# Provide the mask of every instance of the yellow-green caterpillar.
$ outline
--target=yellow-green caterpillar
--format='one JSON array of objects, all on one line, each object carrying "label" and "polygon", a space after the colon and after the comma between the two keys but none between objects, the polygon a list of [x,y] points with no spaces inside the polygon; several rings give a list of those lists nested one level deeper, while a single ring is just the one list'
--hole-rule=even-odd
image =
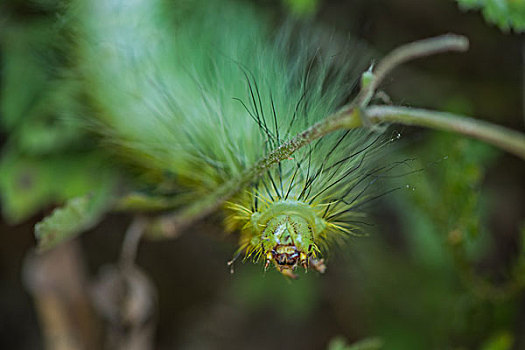
[{"label": "yellow-green caterpillar", "polygon": [[[325,31],[287,24],[276,30],[257,11],[243,3],[225,0],[217,1],[192,0],[173,3],[159,0],[75,0],[70,11],[76,25],[76,72],[87,89],[87,95],[96,114],[96,127],[119,155],[137,168],[144,188],[153,193],[180,197],[183,204],[199,199],[252,165],[270,151],[306,127],[331,114],[347,101],[367,58],[360,54],[356,45],[337,45],[337,39]],[[360,230],[363,214],[362,207],[375,197],[369,189],[383,174],[394,166],[371,166],[386,142],[383,137],[364,131],[341,131],[314,142],[280,163],[225,204],[227,230],[241,230],[239,253],[275,266],[284,274],[293,278],[296,266],[312,267],[321,272],[326,268],[320,254],[329,242]]]}]

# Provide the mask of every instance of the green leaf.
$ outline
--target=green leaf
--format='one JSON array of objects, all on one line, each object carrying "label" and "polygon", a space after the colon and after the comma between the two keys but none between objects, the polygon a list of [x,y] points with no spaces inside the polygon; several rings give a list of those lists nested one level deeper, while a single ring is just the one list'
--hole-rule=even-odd
[{"label": "green leaf", "polygon": [[71,199],[67,201],[64,206],[54,210],[52,214],[48,216],[35,225],[35,235],[38,241],[38,250],[44,251],[52,248],[64,241],[72,238],[97,224],[108,207],[109,197],[107,192],[101,191],[101,192]]},{"label": "green leaf", "polygon": [[501,30],[506,31],[512,29],[517,32],[521,32],[525,31],[525,0],[457,0],[462,9],[477,9],[481,10],[486,21],[496,24]]},{"label": "green leaf", "polygon": [[15,18],[6,20],[0,39],[0,45],[3,59],[0,63],[2,74],[2,83],[0,87],[0,127],[8,132],[8,145],[24,155],[42,155],[67,151],[84,146],[89,140],[83,127],[80,116],[87,112],[79,97],[81,85],[77,78],[69,79],[72,73],[66,62],[67,42],[61,34],[60,28],[55,19],[43,20],[32,20],[22,25]]},{"label": "green leaf", "polygon": [[113,186],[116,173],[107,163],[106,159],[95,154],[72,154],[42,157],[36,157],[22,156],[13,150],[9,150],[2,155],[0,162],[0,196],[3,217],[10,223],[15,224],[21,222],[41,210],[51,206],[64,203],[68,199],[84,195],[94,191]]},{"label": "green leaf", "polygon": [[0,109],[2,116],[0,123],[6,130],[10,130],[26,117],[30,109],[34,105],[34,101],[38,100],[49,77],[49,66],[44,63],[39,53],[46,50],[50,37],[50,22],[30,23],[26,27],[13,25],[6,29],[1,41],[3,58],[1,67],[2,71],[2,86],[0,90]]}]

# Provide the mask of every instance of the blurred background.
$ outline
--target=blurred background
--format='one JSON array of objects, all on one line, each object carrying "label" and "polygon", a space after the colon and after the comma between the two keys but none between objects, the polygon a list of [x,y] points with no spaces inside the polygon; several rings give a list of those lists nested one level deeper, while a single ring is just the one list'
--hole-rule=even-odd
[{"label": "blurred background", "polygon": [[[475,141],[457,135],[407,127],[394,128],[403,135],[394,152],[397,157],[416,158],[414,167],[425,171],[395,180],[405,188],[377,202],[371,215],[375,224],[367,237],[355,238],[329,253],[327,274],[307,273],[291,283],[272,269],[265,273],[261,265],[237,264],[233,275],[226,265],[236,249],[236,237],[224,234],[219,216],[211,217],[172,241],[143,241],[138,251],[137,264],[149,279],[157,304],[144,321],[153,325],[154,349],[474,349],[525,349],[525,161]],[[91,141],[69,125],[61,123],[57,113],[71,113],[77,108],[63,98],[48,98],[64,87],[55,86],[53,68],[69,64],[53,52],[53,24],[62,5],[56,0],[3,0],[0,5],[1,135],[0,191],[3,218],[0,222],[0,349],[45,349],[46,319],[35,311],[50,301],[38,294],[44,283],[27,272],[35,245],[33,226],[57,205],[106,176],[92,171],[98,155],[86,153]],[[377,58],[403,43],[449,32],[466,35],[472,46],[466,54],[447,54],[416,61],[397,69],[381,87],[395,104],[458,112],[525,132],[523,88],[525,51],[525,40],[491,12],[467,10],[454,1],[434,0],[244,0],[273,15],[306,16],[366,43]],[[124,234],[132,219],[127,214],[110,214],[102,223],[68,244],[77,253],[73,261],[83,273],[87,289],[118,261]],[[100,325],[93,325],[93,334],[101,334]],[[80,296],[79,308],[89,308]],[[71,261],[63,257],[57,265]]]}]

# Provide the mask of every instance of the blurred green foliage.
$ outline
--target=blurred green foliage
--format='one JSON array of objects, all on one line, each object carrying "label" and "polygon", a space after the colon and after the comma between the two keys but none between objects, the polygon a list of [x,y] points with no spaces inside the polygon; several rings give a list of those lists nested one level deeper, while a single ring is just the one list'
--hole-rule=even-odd
[{"label": "blurred green foliage", "polygon": [[461,345],[468,348],[497,349],[511,349],[514,343],[512,332],[519,302],[515,293],[523,288],[523,269],[524,249],[512,261],[513,267],[500,266],[494,267],[505,271],[492,271],[506,276],[506,281],[496,281],[488,271],[481,274],[476,265],[492,252],[493,243],[491,233],[487,228],[487,209],[489,201],[481,189],[486,170],[495,160],[499,153],[490,147],[479,142],[442,132],[429,132],[426,141],[407,156],[415,159],[406,171],[424,170],[403,178],[404,193],[395,196],[395,215],[401,220],[404,255],[383,240],[374,239],[354,251],[363,269],[363,279],[355,289],[359,300],[363,300],[371,328],[370,333],[380,335],[390,349],[448,348]]},{"label": "blurred green foliage", "polygon": [[350,345],[343,337],[337,337],[332,339],[329,344],[327,349],[330,350],[380,350],[383,346],[383,342],[378,338],[368,338],[357,342]]},{"label": "blurred green foliage", "polygon": [[[76,235],[89,229],[98,223],[107,209],[110,201],[110,188],[102,188],[99,186],[93,186],[96,192],[91,191],[88,195],[68,199],[64,206],[54,210],[52,214],[48,216],[35,225],[35,235],[38,241],[38,247],[40,251],[47,250],[68,239],[75,237]],[[110,184],[103,181],[100,182],[103,184]]]},{"label": "blurred green foliage", "polygon": [[504,31],[508,31],[512,29],[517,32],[523,32],[525,29],[525,0],[457,0],[457,1],[462,9],[468,10],[472,9],[481,10],[485,19],[489,22],[495,24]]},{"label": "blurred green foliage", "polygon": [[0,163],[0,188],[2,199],[2,208],[4,217],[12,223],[19,223],[43,209],[49,208],[53,204],[60,205],[70,198],[87,194],[105,187],[113,181],[113,172],[104,165],[104,159],[94,154],[67,154],[43,156],[39,157],[17,153],[15,149],[9,153],[5,152]]},{"label": "blurred green foliage", "polygon": [[282,0],[286,6],[292,14],[297,16],[302,17],[311,15],[315,13],[319,5],[320,0]]},{"label": "blurred green foliage", "polygon": [[[64,203],[69,199],[108,190],[115,182],[115,172],[100,150],[95,150],[95,142],[83,126],[80,117],[87,112],[79,97],[81,92],[75,79],[64,79],[68,72],[68,59],[65,52],[67,36],[61,33],[60,21],[56,21],[56,13],[50,12],[48,16],[44,15],[21,19],[14,13],[4,13],[1,22],[2,83],[0,92],[1,128],[8,135],[0,160],[0,196],[2,203],[2,212],[5,219],[12,223],[20,223],[39,212]],[[32,4],[39,10],[44,10],[55,4],[50,2]]]},{"label": "blurred green foliage", "polygon": [[514,337],[510,332],[506,331],[501,331],[503,332],[496,333],[491,337],[481,346],[481,350],[507,350],[513,348],[514,341]]}]

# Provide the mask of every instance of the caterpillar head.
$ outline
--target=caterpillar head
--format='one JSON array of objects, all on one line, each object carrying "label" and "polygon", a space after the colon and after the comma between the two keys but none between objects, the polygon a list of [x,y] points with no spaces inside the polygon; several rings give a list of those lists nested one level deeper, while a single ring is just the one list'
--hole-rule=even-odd
[{"label": "caterpillar head", "polygon": [[299,265],[306,269],[310,266],[322,273],[326,269],[322,259],[318,259],[319,250],[316,244],[316,239],[325,228],[326,224],[317,215],[311,206],[301,202],[292,200],[286,200],[273,203],[261,212],[252,213],[248,230],[251,237],[248,244],[248,254],[257,252],[266,259],[265,268],[272,264],[285,276],[296,278],[294,271]]}]

